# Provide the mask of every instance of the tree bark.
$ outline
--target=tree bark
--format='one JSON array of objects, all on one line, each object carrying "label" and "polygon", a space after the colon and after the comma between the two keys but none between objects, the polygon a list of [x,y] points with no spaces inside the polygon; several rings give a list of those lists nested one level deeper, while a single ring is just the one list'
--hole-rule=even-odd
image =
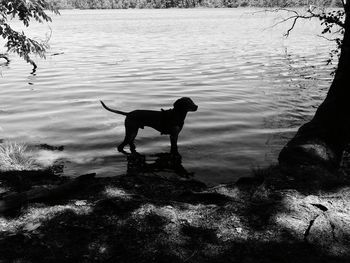
[{"label": "tree bark", "polygon": [[345,4],[345,29],[343,41],[341,49],[341,53],[334,79],[328,92],[326,98],[317,110],[312,120],[300,127],[296,134],[281,151],[278,159],[280,164],[298,165],[301,164],[323,164],[331,168],[338,168],[341,162],[344,150],[350,142],[350,16],[350,4]]}]

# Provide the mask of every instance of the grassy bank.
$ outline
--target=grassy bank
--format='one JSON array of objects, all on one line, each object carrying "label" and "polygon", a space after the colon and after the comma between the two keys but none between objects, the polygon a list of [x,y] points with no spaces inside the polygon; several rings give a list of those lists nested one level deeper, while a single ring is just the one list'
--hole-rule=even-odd
[{"label": "grassy bank", "polygon": [[211,7],[219,8],[226,7],[230,8],[239,7],[290,7],[310,5],[325,6],[341,6],[341,0],[289,0],[285,1],[281,0],[49,0],[52,2],[56,3],[60,9],[116,9],[139,8],[176,8]]},{"label": "grassy bank", "polygon": [[0,145],[0,172],[15,170],[21,171],[26,170],[38,170],[42,168],[36,161],[33,157],[31,153],[28,149],[27,145],[22,143],[12,142],[6,142]]}]

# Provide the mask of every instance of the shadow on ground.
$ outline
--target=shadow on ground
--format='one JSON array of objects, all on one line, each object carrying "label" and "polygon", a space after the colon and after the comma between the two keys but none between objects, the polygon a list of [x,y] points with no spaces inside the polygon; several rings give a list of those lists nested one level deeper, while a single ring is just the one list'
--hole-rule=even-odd
[{"label": "shadow on ground", "polygon": [[[281,167],[277,166],[255,172],[254,177],[241,179],[235,184],[207,188],[204,184],[193,179],[179,161],[170,156],[162,155],[154,162],[148,165],[143,156],[129,157],[128,174],[111,178],[95,178],[89,183],[57,200],[32,203],[13,213],[0,217],[0,261],[5,262],[202,262],[347,262],[350,254],[350,195],[349,180],[346,174],[340,171],[330,171],[317,167]],[[15,189],[3,175],[2,180],[4,186]],[[62,183],[62,178],[55,183]]]}]

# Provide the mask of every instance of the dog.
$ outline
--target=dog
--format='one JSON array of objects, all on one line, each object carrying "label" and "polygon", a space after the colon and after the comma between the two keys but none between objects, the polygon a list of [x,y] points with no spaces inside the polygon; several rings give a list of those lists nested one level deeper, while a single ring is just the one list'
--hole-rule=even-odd
[{"label": "dog", "polygon": [[175,101],[172,109],[166,110],[161,109],[161,111],[143,110],[135,110],[128,113],[121,111],[109,108],[101,101],[102,106],[109,111],[126,116],[125,121],[125,137],[123,142],[118,147],[118,152],[126,153],[123,148],[128,144],[132,153],[136,153],[136,147],[134,141],[140,128],[143,129],[145,126],[150,127],[160,132],[161,134],[170,135],[171,149],[171,153],[178,154],[178,149],[177,144],[178,136],[183,127],[186,116],[188,112],[193,112],[197,111],[198,107],[189,97],[183,97]]}]

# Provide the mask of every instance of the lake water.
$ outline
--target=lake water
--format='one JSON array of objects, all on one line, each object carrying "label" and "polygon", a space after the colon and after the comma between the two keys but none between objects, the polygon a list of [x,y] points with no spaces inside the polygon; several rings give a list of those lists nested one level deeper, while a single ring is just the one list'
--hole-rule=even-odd
[{"label": "lake water", "polygon": [[[272,26],[282,14],[259,12],[259,9],[172,9],[164,10],[68,10],[54,18],[50,25],[34,25],[27,33],[43,38],[52,31],[49,53],[46,60],[37,59],[38,70],[31,75],[31,66],[12,55],[10,65],[1,65],[0,90],[0,124],[1,138],[25,142],[31,145],[47,144],[65,147],[63,152],[39,151],[40,158],[45,160],[58,158],[65,161],[64,174],[75,176],[88,172],[97,172],[101,177],[125,173],[127,165],[126,157],[115,150],[124,137],[124,117],[105,111],[98,101],[103,100],[109,106],[125,111],[136,109],[169,109],[175,100],[184,96],[191,97],[200,108],[197,112],[188,114],[184,128],[179,137],[179,150],[182,155],[184,168],[195,173],[194,178],[211,185],[236,181],[239,177],[249,175],[253,168],[267,166],[275,162],[279,151],[300,125],[310,119],[323,98],[330,84],[332,66],[326,66],[325,62],[333,44],[317,36],[320,32],[318,21],[299,23],[289,38],[283,37],[288,25]],[[148,155],[169,151],[169,138],[149,128],[140,131],[136,141],[139,152]]]}]

